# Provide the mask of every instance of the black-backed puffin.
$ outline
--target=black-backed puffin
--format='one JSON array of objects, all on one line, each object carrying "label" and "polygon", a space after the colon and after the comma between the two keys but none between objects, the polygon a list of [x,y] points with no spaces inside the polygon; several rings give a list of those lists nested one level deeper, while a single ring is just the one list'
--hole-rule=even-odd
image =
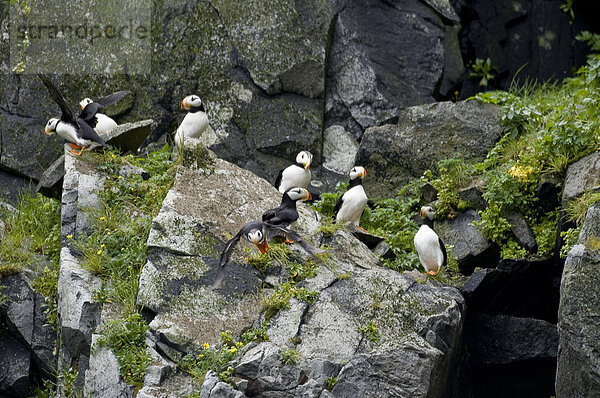
[{"label": "black-backed puffin", "polygon": [[[93,127],[95,115],[94,107],[86,108],[76,117],[73,111],[58,89],[46,75],[39,73],[37,74],[47,88],[55,102],[59,105],[62,113],[60,118],[51,118],[47,123],[44,130],[44,135],[50,135],[56,132],[60,136],[70,142],[71,152],[76,155],[80,155],[86,147],[95,142],[107,147],[105,141],[94,131]],[[128,92],[124,94],[112,97],[115,102]],[[80,148],[79,152],[73,151]]]},{"label": "black-backed puffin", "polygon": [[181,108],[188,112],[177,130],[174,138],[174,142],[179,148],[184,142],[186,137],[199,138],[209,125],[209,121],[202,101],[200,97],[196,95],[188,95],[181,102]]},{"label": "black-backed puffin", "polygon": [[296,187],[291,189],[284,193],[283,192],[281,203],[277,208],[270,209],[264,212],[262,216],[262,221],[272,225],[287,227],[293,222],[297,220],[299,216],[297,209],[297,201],[304,201],[313,199],[308,189]]},{"label": "black-backed puffin", "polygon": [[300,151],[296,158],[296,164],[288,166],[288,167],[280,171],[275,182],[275,186],[281,194],[292,188],[296,187],[307,188],[311,180],[310,166],[312,162],[313,156],[309,151]]},{"label": "black-backed puffin", "polygon": [[[121,96],[127,95],[128,91],[121,91],[101,98],[97,101],[93,101],[92,99],[88,98],[81,100],[79,104],[83,112],[89,105],[90,112],[93,108],[96,110],[95,116],[96,122],[95,126],[89,123],[99,135],[106,133],[118,125],[115,120],[108,116],[104,114],[97,111],[103,108],[108,105],[103,105],[110,97],[118,94],[125,93]],[[119,100],[120,98],[115,101],[111,103],[113,103]]]},{"label": "black-backed puffin", "polygon": [[325,251],[309,244],[302,240],[298,233],[282,226],[273,225],[259,221],[252,221],[247,224],[230,240],[226,244],[220,258],[220,266],[223,267],[228,263],[231,252],[242,236],[248,241],[255,244],[260,251],[264,254],[268,249],[268,240],[275,236],[280,236],[284,237],[288,240],[295,242],[301,245],[306,252],[312,255],[316,253],[322,253]]},{"label": "black-backed puffin", "polygon": [[367,197],[362,184],[362,180],[367,174],[363,166],[354,166],[349,173],[349,183],[346,192],[337,200],[334,210],[334,215],[338,223],[342,222],[355,224],[358,227],[362,215],[367,204]]},{"label": "black-backed puffin", "polygon": [[433,229],[434,209],[429,206],[423,206],[420,211],[420,215],[423,220],[423,224],[414,237],[414,245],[417,251],[421,263],[427,273],[431,275],[436,275],[447,262],[447,255],[445,245],[441,239]]}]

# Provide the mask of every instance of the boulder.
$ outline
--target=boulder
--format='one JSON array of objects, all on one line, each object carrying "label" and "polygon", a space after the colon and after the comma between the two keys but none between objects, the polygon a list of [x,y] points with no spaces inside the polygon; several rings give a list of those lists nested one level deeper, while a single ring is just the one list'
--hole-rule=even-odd
[{"label": "boulder", "polygon": [[465,101],[455,103],[445,102],[411,107],[399,113],[398,123],[368,128],[362,139],[356,162],[369,170],[369,178],[364,181],[365,189],[373,196],[391,196],[411,178],[419,177],[428,169],[434,168],[439,160],[451,158],[462,158],[475,161],[482,160],[499,138],[501,130],[498,120],[498,107],[474,101]]},{"label": "boulder", "polygon": [[[379,266],[378,258],[348,231],[343,228],[326,240],[330,259],[317,265],[317,274],[297,285],[317,294],[315,301],[310,303],[291,298],[288,307],[274,312],[266,330],[270,341],[244,347],[240,357],[228,365],[234,367],[235,390],[208,374],[202,389],[202,397],[229,397],[258,396],[271,397],[318,396],[325,393],[325,378],[337,376],[338,382],[332,391],[333,396],[346,396],[352,391],[368,394],[367,385],[382,384],[377,396],[396,396],[416,391],[414,396],[442,397],[449,390],[461,336],[464,305],[462,297],[455,288],[419,284],[409,277]],[[140,280],[138,302],[152,317],[150,334],[157,351],[170,361],[198,349],[205,343],[217,344],[220,332],[229,329],[235,337],[245,328],[258,325],[265,319],[257,296],[271,294],[272,288],[256,295],[257,288],[265,283],[276,286],[287,281],[290,272],[281,264],[270,269],[263,276],[247,264],[240,255],[247,244],[242,238],[225,269],[224,285],[216,289],[211,287],[218,273],[218,258],[225,242],[250,220],[259,218],[263,211],[279,204],[280,194],[264,180],[201,149],[185,146],[183,163],[158,215],[154,220],[148,243],[149,255]],[[291,227],[312,244],[318,244],[321,236],[313,211],[299,204],[300,219]],[[298,360],[294,363],[282,361],[282,353],[291,349],[297,350]],[[306,261],[306,254],[294,245],[290,246],[297,261]],[[167,376],[162,385],[168,385],[172,376]],[[152,385],[155,394],[163,387]]]},{"label": "boulder", "polygon": [[23,196],[35,195],[34,191],[32,188],[33,181],[29,178],[18,175],[4,170],[0,170],[0,197],[4,200],[14,204],[18,203],[20,197]]},{"label": "boulder", "polygon": [[537,249],[538,245],[533,232],[529,226],[524,216],[520,212],[512,211],[504,215],[507,221],[509,222],[511,231],[516,239],[517,243],[528,251],[533,254],[537,253]]},{"label": "boulder", "polygon": [[445,220],[435,223],[435,230],[446,245],[453,245],[453,256],[457,259],[459,267],[462,273],[468,275],[472,273],[475,267],[490,268],[496,267],[499,259],[499,250],[498,246],[488,241],[478,228],[472,222],[479,221],[480,217],[475,210],[470,210],[460,214],[454,219]]},{"label": "boulder", "polygon": [[594,396],[600,394],[600,361],[598,345],[600,341],[600,332],[595,321],[599,315],[600,301],[600,295],[598,291],[598,284],[600,261],[600,206],[594,204],[588,211],[576,245],[570,251],[565,262],[560,291],[560,304],[558,312],[558,325],[560,338],[558,354],[558,363],[556,377],[556,396]]},{"label": "boulder", "polygon": [[31,386],[30,381],[31,353],[10,335],[4,332],[0,332],[0,396],[12,396],[23,397],[28,395]]},{"label": "boulder", "polygon": [[63,179],[65,171],[64,170],[64,155],[55,160],[42,174],[36,187],[36,191],[48,197],[60,199],[62,194]]},{"label": "boulder", "polygon": [[325,130],[324,134],[323,151],[323,168],[345,176],[355,165],[355,160],[359,145],[355,138],[341,126],[331,126]]},{"label": "boulder", "polygon": [[600,186],[600,152],[595,152],[569,165],[565,178],[562,196],[562,203],[564,205],[574,198],[580,196],[587,190]]},{"label": "boulder", "polygon": [[98,397],[133,398],[133,388],[125,383],[121,378],[119,364],[115,355],[111,350],[105,347],[99,347],[97,344],[98,335],[94,334],[92,342],[95,348],[89,360],[89,367],[85,373],[85,379],[84,392],[85,396]]}]

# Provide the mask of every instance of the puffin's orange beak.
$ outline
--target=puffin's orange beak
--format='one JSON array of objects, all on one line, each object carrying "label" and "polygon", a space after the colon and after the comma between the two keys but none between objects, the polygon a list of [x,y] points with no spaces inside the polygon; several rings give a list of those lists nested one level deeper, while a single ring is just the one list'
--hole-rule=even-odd
[{"label": "puffin's orange beak", "polygon": [[308,200],[312,200],[312,196],[310,192],[307,189],[306,191],[302,197],[301,200],[304,201]]},{"label": "puffin's orange beak", "polygon": [[422,207],[419,213],[422,218],[425,218],[423,214],[423,209]]},{"label": "puffin's orange beak", "polygon": [[185,109],[184,106],[184,102],[182,99],[180,106],[181,109]]},{"label": "puffin's orange beak", "polygon": [[310,169],[311,161],[310,161],[305,165],[305,169],[309,170]]},{"label": "puffin's orange beak", "polygon": [[264,254],[266,253],[268,249],[268,245],[265,239],[261,242],[257,243],[255,242],[256,245],[262,254]]},{"label": "puffin's orange beak", "polygon": [[45,127],[44,130],[44,135],[46,136],[50,135],[48,133],[48,131]]}]

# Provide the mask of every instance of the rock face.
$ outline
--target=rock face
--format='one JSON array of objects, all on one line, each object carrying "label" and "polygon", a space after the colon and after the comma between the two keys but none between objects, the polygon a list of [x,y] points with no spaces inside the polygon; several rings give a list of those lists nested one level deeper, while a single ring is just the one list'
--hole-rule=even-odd
[{"label": "rock face", "polygon": [[497,246],[489,242],[477,227],[473,225],[474,220],[479,222],[480,218],[476,211],[470,210],[460,214],[454,220],[446,220],[436,223],[435,229],[445,245],[454,245],[453,254],[457,259],[461,273],[468,275],[472,273],[475,267],[493,268],[497,265],[499,258],[499,251]]},{"label": "rock face", "polygon": [[332,45],[328,62],[325,124],[342,126],[359,140],[365,130],[397,115],[399,110],[411,106],[435,101],[440,83],[447,90],[457,84],[463,71],[456,32],[451,26],[458,21],[458,17],[448,2],[446,6],[448,20],[444,21],[433,5],[415,1],[385,3],[375,0],[363,1],[349,0],[340,9],[333,23]]},{"label": "rock face", "polygon": [[583,158],[576,162],[569,165],[565,179],[562,197],[563,204],[566,204],[570,200],[581,195],[587,190],[597,187],[600,183],[600,152],[595,152]]},{"label": "rock face", "polygon": [[600,206],[594,205],[589,209],[577,243],[569,253],[566,259],[560,291],[560,305],[558,314],[560,339],[556,380],[556,389],[557,397],[580,396],[594,396],[600,394],[600,388],[598,346],[600,339],[599,332],[595,320],[598,315],[599,297],[597,289],[598,271],[600,263]]},{"label": "rock face", "polygon": [[[268,323],[267,334],[270,341],[249,346],[233,364],[237,390],[216,381],[209,374],[202,389],[202,397],[243,396],[277,397],[318,396],[322,393],[338,397],[357,396],[407,396],[442,397],[451,387],[453,367],[460,343],[464,307],[462,298],[455,288],[419,284],[409,277],[379,266],[379,260],[347,230],[339,230],[327,243],[331,259],[318,267],[317,275],[302,282],[298,285],[319,295],[311,304],[291,298],[288,309],[278,311]],[[202,343],[217,344],[219,332],[228,329],[236,336],[245,328],[259,325],[264,319],[256,291],[264,282],[277,287],[287,279],[288,272],[283,264],[262,275],[240,259],[241,247],[237,248],[226,270],[224,286],[218,289],[210,289],[218,270],[218,258],[225,242],[249,220],[259,218],[263,211],[278,204],[280,194],[270,184],[250,173],[201,150],[188,148],[184,154],[184,162],[153,226],[149,239],[149,256],[140,281],[139,304],[154,315],[150,328],[157,351],[170,361],[201,347]],[[300,219],[293,228],[314,244],[318,244],[321,236],[312,211],[300,204]],[[282,363],[282,351],[297,350],[299,359],[296,363]],[[168,376],[163,390],[158,386],[143,389],[157,396],[169,395]],[[339,380],[330,393],[325,390],[325,379],[334,376]],[[300,262],[307,256],[292,245],[293,252]],[[241,239],[239,246],[248,245]]]},{"label": "rock face", "polygon": [[356,162],[372,172],[364,183],[366,190],[374,195],[390,197],[411,178],[420,177],[425,170],[434,168],[439,160],[451,158],[462,158],[481,161],[498,139],[501,131],[498,121],[498,108],[492,105],[480,103],[475,100],[456,103],[446,102],[412,107],[400,112],[398,122],[368,129],[362,140]]},{"label": "rock face", "polygon": [[53,378],[53,372],[55,368],[56,358],[52,351],[53,347],[56,342],[56,333],[47,323],[43,308],[44,302],[44,297],[34,291],[25,273],[21,273],[0,279],[0,297],[5,296],[5,300],[0,300],[0,326],[2,330],[0,334],[0,396],[27,396],[34,383],[42,378]]}]

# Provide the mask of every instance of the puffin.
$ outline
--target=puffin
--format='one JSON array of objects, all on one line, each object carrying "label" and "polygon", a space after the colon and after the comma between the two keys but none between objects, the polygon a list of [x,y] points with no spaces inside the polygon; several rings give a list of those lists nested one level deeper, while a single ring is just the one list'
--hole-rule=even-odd
[{"label": "puffin", "polygon": [[367,204],[367,197],[362,185],[362,181],[367,173],[363,166],[354,166],[349,173],[349,183],[346,191],[338,200],[334,208],[334,215],[337,222],[351,223],[360,228],[359,225],[360,219]]},{"label": "puffin", "polygon": [[182,122],[178,128],[175,135],[174,140],[175,145],[179,147],[184,143],[186,137],[199,138],[209,125],[209,121],[202,101],[200,97],[196,95],[188,95],[181,102],[181,109],[188,111]]},{"label": "puffin", "polygon": [[267,241],[272,237],[277,236],[281,236],[286,238],[301,245],[306,252],[312,255],[316,253],[322,253],[325,251],[309,244],[302,240],[298,233],[283,226],[274,225],[259,221],[251,221],[244,226],[233,238],[226,243],[220,258],[220,266],[223,267],[228,263],[231,252],[239,240],[243,237],[248,241],[255,244],[262,254],[266,253],[268,249],[268,245]]},{"label": "puffin", "polygon": [[313,156],[309,151],[300,151],[296,158],[296,164],[288,166],[288,167],[280,171],[275,182],[275,186],[279,191],[280,193],[284,193],[290,189],[296,187],[307,188],[311,180],[310,166],[312,162]]},{"label": "puffin", "polygon": [[[63,138],[70,142],[71,149],[70,152],[76,155],[81,155],[84,149],[93,142],[96,142],[107,148],[105,141],[98,135],[94,129],[96,122],[95,115],[97,110],[95,106],[86,106],[76,118],[74,112],[58,89],[46,75],[38,72],[38,76],[47,88],[54,101],[59,105],[62,113],[60,118],[51,118],[47,123],[44,130],[44,134],[48,136],[56,133]],[[127,92],[119,92],[109,96],[110,98],[102,103],[102,106],[107,106],[121,99]],[[79,153],[74,150],[79,148]]]},{"label": "puffin", "polygon": [[[96,125],[91,127],[99,134],[105,134],[113,128],[117,126],[116,121],[106,115],[102,113],[96,112],[95,115],[96,121]],[[102,104],[104,99],[110,97],[108,96],[102,98],[95,102],[89,98],[85,98],[79,102],[82,111],[88,106],[95,108],[98,110],[104,107]]]},{"label": "puffin", "polygon": [[420,210],[419,214],[423,220],[423,224],[414,237],[414,245],[417,251],[419,259],[426,272],[430,275],[435,275],[440,271],[441,267],[446,265],[447,259],[446,249],[444,244],[433,228],[434,211],[432,207],[428,206],[423,206]]},{"label": "puffin", "polygon": [[272,225],[282,226],[287,228],[292,222],[296,221],[299,217],[296,205],[298,200],[302,201],[311,200],[312,196],[308,190],[304,188],[296,187],[289,190],[282,195],[281,203],[277,208],[269,209],[262,214],[262,221]]}]

